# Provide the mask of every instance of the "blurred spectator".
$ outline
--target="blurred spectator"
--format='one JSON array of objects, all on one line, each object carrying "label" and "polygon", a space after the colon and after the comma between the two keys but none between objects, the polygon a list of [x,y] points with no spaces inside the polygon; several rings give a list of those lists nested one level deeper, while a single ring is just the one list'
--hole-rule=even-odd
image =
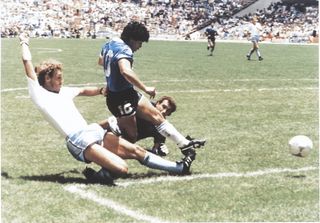
[{"label": "blurred spectator", "polygon": [[316,30],[313,30],[310,36],[309,35],[309,39],[310,43],[318,43],[319,42],[319,38],[318,34]]},{"label": "blurred spectator", "polygon": [[202,25],[214,20],[214,25],[220,35],[216,39],[245,39],[245,30],[244,21],[248,21],[254,16],[258,16],[265,31],[262,35],[264,39],[272,41],[278,38],[284,38],[293,41],[301,42],[310,40],[314,29],[318,34],[318,1],[307,1],[314,4],[298,3],[273,3],[267,8],[240,18],[231,18],[234,14],[244,8],[255,0],[209,0],[205,1],[199,0],[128,0],[124,1],[116,0],[66,0],[62,3],[58,0],[3,0],[1,9],[1,37],[14,37],[23,30],[29,30],[32,36],[47,38],[53,37],[60,38],[79,38],[110,37],[118,34],[129,21],[134,20],[144,21],[152,37],[157,37],[178,39],[196,27],[201,27],[199,33],[192,34],[197,38],[205,38]]}]

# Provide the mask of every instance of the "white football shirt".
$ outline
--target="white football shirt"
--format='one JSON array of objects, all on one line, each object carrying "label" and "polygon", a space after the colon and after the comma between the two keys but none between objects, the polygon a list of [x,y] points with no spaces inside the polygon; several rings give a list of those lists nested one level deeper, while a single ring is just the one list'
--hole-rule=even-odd
[{"label": "white football shirt", "polygon": [[261,32],[262,28],[261,24],[257,22],[256,24],[250,23],[249,25],[249,29],[248,27],[250,34],[251,32],[251,36],[259,36],[260,34],[260,30]]},{"label": "white football shirt", "polygon": [[27,77],[28,83],[29,94],[32,100],[47,121],[64,137],[68,136],[70,134],[75,133],[81,130],[88,125],[87,123],[74,104],[73,99],[75,97],[80,93],[80,89],[75,87],[61,87],[60,92],[56,93],[51,92],[43,88],[38,82],[31,79]]}]

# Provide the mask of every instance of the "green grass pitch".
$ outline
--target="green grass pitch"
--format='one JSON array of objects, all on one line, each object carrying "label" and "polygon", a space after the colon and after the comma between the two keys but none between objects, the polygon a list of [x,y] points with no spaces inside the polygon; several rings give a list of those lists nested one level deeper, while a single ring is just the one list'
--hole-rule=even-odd
[{"label": "green grass pitch", "polygon": [[[183,134],[208,139],[205,148],[199,151],[192,167],[192,175],[188,177],[172,177],[162,172],[148,169],[132,159],[128,161],[130,178],[116,180],[119,185],[114,187],[86,183],[81,171],[85,168],[84,164],[77,161],[68,153],[63,139],[42,117],[33,105],[26,90],[27,84],[21,60],[18,39],[2,39],[1,84],[1,210],[2,222],[78,222],[153,222],[157,221],[178,222],[217,222],[234,221],[319,222],[319,143],[318,138],[319,110],[318,89],[319,59],[318,46],[261,44],[261,52],[264,60],[260,63],[254,54],[251,61],[247,61],[245,56],[251,47],[251,43],[217,43],[213,57],[207,56],[206,42],[179,42],[149,41],[135,55],[134,69],[145,83],[158,89],[158,97],[168,94],[177,100],[178,109],[169,119]],[[80,85],[89,83],[102,86],[104,81],[102,69],[97,65],[97,58],[104,40],[66,40],[32,39],[30,45],[35,65],[46,58],[54,58],[64,63],[65,85]],[[97,122],[109,116],[103,96],[88,98],[81,97],[76,99],[77,106],[88,122]],[[306,159],[289,155],[287,143],[291,136],[305,134],[314,141],[314,149]],[[174,161],[183,158],[173,142],[167,141],[170,152],[167,158]],[[145,147],[152,146],[152,140],[145,140],[138,143]]]}]

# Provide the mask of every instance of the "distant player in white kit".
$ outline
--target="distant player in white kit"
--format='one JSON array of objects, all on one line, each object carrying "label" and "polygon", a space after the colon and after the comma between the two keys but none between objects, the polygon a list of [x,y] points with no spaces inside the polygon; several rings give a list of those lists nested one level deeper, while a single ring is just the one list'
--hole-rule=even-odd
[{"label": "distant player in white kit", "polygon": [[250,34],[251,38],[250,39],[253,45],[252,49],[248,52],[247,56],[246,54],[248,60],[252,59],[251,58],[251,56],[255,51],[258,57],[259,61],[262,61],[263,59],[260,52],[258,43],[260,38],[260,33],[262,30],[261,24],[258,21],[257,23],[257,18],[254,17],[249,25],[248,30]]}]

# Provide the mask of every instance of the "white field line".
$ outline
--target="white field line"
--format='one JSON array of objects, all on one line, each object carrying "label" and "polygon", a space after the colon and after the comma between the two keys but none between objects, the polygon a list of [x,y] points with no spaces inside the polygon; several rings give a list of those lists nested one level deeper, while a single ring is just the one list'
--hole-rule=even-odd
[{"label": "white field line", "polygon": [[62,52],[63,50],[59,48],[35,48],[36,51],[37,49],[37,53],[51,53]]},{"label": "white field line", "polygon": [[232,92],[230,93],[239,92],[251,92],[256,91],[260,92],[267,91],[290,91],[309,90],[318,90],[318,88],[312,87],[306,87],[304,88],[266,88],[248,89],[244,88],[236,89],[194,89],[184,90],[160,91],[156,92],[160,94],[169,93],[199,93],[218,92]]},{"label": "white field line", "polygon": [[[250,89],[246,88],[232,89],[198,89],[178,90],[158,91],[156,92],[160,94],[171,93],[199,93],[218,92],[232,92],[230,93],[239,92],[251,92],[256,91],[260,92],[267,91],[290,91],[309,90],[318,90],[318,88],[316,87],[306,87],[298,88],[294,87],[290,88],[285,87],[283,88],[259,88],[253,89],[255,88]],[[1,93],[9,92],[13,92],[23,90],[27,90],[27,88],[10,88],[8,89],[3,89],[2,88]],[[86,85],[82,85],[80,86],[84,86]],[[74,86],[76,85],[71,85]]]},{"label": "white field line", "polygon": [[22,87],[24,88],[13,88],[1,89],[1,93],[7,92],[18,91],[26,90],[29,88],[25,87]]},{"label": "white field line", "polygon": [[259,171],[241,173],[231,172],[212,174],[203,174],[184,176],[165,176],[147,179],[139,180],[133,180],[121,182],[116,182],[117,186],[123,187],[127,187],[132,186],[144,184],[152,184],[162,182],[168,182],[187,181],[199,179],[214,178],[238,177],[253,177],[267,175],[271,174],[286,173],[296,173],[314,170],[319,169],[316,167],[303,167],[305,168],[293,169],[288,168],[280,169],[275,169],[257,170]]},{"label": "white field line", "polygon": [[[279,169],[272,169],[260,170],[252,172],[239,173],[231,172],[212,174],[202,174],[186,176],[169,176],[153,178],[142,180],[133,180],[125,182],[121,182],[117,183],[118,186],[123,187],[127,187],[136,185],[147,184],[151,184],[161,182],[167,182],[192,180],[210,178],[215,178],[238,177],[253,177],[266,175],[270,174],[287,173],[296,173],[314,170],[318,170],[318,167],[313,167],[309,166],[311,167],[307,167],[296,169],[287,168]],[[143,214],[137,211],[132,210],[129,208],[121,204],[109,199],[99,197],[98,195],[92,192],[85,190],[86,186],[84,185],[68,185],[63,188],[69,192],[77,195],[83,198],[94,202],[98,204],[109,208],[117,212],[131,217],[137,220],[155,223],[166,222],[161,219]]]},{"label": "white field line", "polygon": [[[301,79],[242,79],[222,80],[211,80],[213,79],[205,80],[201,80],[201,82],[251,82],[258,81],[256,82],[262,81],[260,82],[267,81],[317,81],[317,79],[313,79],[303,78]],[[171,83],[194,82],[200,82],[196,80],[185,79],[181,80],[176,79],[172,79],[170,80],[155,80],[145,81],[145,83]],[[71,84],[65,86],[90,86],[101,85],[105,85],[105,82],[100,82],[102,83],[95,83],[75,84]],[[7,92],[23,90],[27,90],[27,87],[23,87],[19,88],[13,88],[1,89],[1,92]],[[231,91],[233,90],[228,90]]]},{"label": "white field line", "polygon": [[255,79],[203,79],[199,80],[191,79],[180,79],[162,80],[153,80],[145,81],[145,83],[166,83],[185,82],[203,82],[201,83],[210,82],[255,82],[274,81],[314,81],[318,79],[305,78],[295,79],[284,78],[282,79],[271,79],[257,78]]},{"label": "white field line", "polygon": [[100,197],[93,192],[87,191],[83,189],[76,185],[68,185],[63,188],[69,192],[76,194],[81,197],[85,199],[90,200],[98,204],[109,208],[117,212],[131,217],[137,220],[142,221],[155,223],[160,222],[166,222],[162,220],[151,216],[145,215],[136,211],[132,210],[129,208],[121,204],[109,199],[103,198]]},{"label": "white field line", "polygon": [[[106,83],[88,83],[84,84],[72,84],[66,85],[64,86],[74,87],[89,86],[103,85]],[[1,92],[10,92],[15,91],[28,90],[28,88],[26,87],[22,87],[20,88],[13,88],[1,89]]]}]

